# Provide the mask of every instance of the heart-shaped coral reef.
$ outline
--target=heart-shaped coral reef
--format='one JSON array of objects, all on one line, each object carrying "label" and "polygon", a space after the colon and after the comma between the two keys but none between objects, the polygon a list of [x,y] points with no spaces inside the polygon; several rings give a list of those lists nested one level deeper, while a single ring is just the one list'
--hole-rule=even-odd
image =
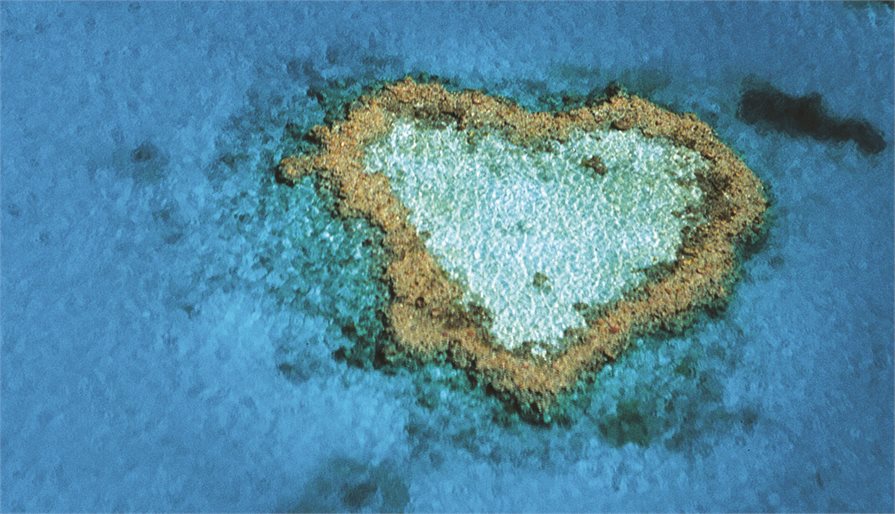
[{"label": "heart-shaped coral reef", "polygon": [[385,86],[353,103],[345,119],[311,131],[319,151],[283,159],[278,172],[289,183],[313,172],[322,186],[333,192],[340,216],[362,216],[383,231],[388,260],[385,276],[393,295],[384,315],[392,336],[381,353],[385,359],[447,357],[454,365],[467,369],[531,418],[550,421],[561,408],[557,400],[576,386],[584,375],[619,355],[635,336],[687,327],[700,309],[724,304],[738,271],[739,248],[760,236],[768,203],[762,182],[694,115],[677,115],[637,97],[618,94],[569,112],[530,112],[510,102],[475,91],[450,92],[438,84],[418,84],[409,79]]}]

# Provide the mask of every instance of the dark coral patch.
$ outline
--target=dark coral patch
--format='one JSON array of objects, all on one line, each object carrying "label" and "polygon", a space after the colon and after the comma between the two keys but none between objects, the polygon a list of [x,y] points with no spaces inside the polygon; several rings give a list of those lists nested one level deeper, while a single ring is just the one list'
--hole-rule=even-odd
[{"label": "dark coral patch", "polygon": [[388,463],[374,466],[351,458],[337,457],[323,463],[306,488],[305,493],[296,506],[288,506],[284,510],[291,512],[404,512],[410,500],[409,489],[397,467]]},{"label": "dark coral patch", "polygon": [[789,95],[767,84],[746,88],[741,96],[737,114],[739,118],[747,123],[785,133],[794,137],[807,136],[818,140],[841,142],[852,141],[856,143],[861,151],[866,154],[875,154],[885,150],[886,143],[880,131],[871,125],[868,121],[852,118],[840,118],[830,115],[824,105],[821,95],[814,93],[803,96],[795,96]]}]

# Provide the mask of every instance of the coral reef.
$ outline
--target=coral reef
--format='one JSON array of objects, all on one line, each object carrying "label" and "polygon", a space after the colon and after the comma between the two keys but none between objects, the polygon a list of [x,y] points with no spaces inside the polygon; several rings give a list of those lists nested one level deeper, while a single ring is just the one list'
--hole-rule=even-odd
[{"label": "coral reef", "polygon": [[[333,196],[340,216],[365,218],[382,232],[387,261],[383,277],[392,292],[383,316],[391,336],[379,345],[379,360],[395,363],[444,359],[469,372],[530,419],[548,422],[564,412],[564,400],[590,372],[622,353],[635,336],[686,328],[701,309],[723,305],[737,276],[741,248],[761,237],[767,200],[762,182],[692,114],[678,115],[620,91],[576,109],[559,112],[529,112],[511,102],[475,91],[450,92],[438,83],[419,84],[409,79],[385,85],[352,103],[344,119],[314,128],[308,136],[318,151],[282,159],[278,177],[291,184],[312,173]],[[512,247],[529,236],[559,243],[553,246]],[[497,216],[499,209],[518,211]]]}]

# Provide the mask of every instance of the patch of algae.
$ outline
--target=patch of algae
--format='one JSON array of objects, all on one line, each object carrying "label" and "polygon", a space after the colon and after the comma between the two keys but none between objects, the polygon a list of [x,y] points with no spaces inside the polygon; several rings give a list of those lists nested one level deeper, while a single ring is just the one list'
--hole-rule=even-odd
[{"label": "patch of algae", "polygon": [[[637,97],[616,93],[598,103],[565,112],[529,112],[508,101],[473,91],[450,92],[437,83],[419,84],[407,78],[353,102],[345,119],[314,128],[309,137],[318,144],[318,152],[282,159],[278,169],[280,178],[291,183],[315,173],[321,185],[334,193],[340,215],[363,217],[382,230],[388,261],[384,277],[393,295],[383,315],[392,336],[379,357],[392,361],[444,359],[470,372],[530,419],[548,422],[563,411],[564,400],[591,371],[618,356],[635,336],[685,328],[700,309],[717,307],[725,302],[738,271],[738,250],[761,236],[768,202],[761,181],[693,115],[676,115]],[[526,234],[538,244],[526,246]]]}]

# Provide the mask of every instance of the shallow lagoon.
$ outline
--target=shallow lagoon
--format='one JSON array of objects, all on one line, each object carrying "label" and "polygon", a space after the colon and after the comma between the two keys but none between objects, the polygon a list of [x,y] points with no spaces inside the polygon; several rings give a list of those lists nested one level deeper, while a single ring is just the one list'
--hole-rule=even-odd
[{"label": "shallow lagoon", "polygon": [[[682,229],[698,223],[675,214],[700,208],[703,194],[696,184],[695,171],[709,166],[694,150],[674,148],[666,139],[647,140],[639,131],[624,132],[607,130],[573,134],[565,144],[555,143],[548,150],[532,151],[492,134],[474,136],[451,127],[436,129],[400,121],[388,135],[367,149],[365,172],[385,174],[398,198],[410,211],[410,222],[428,235],[424,244],[454,281],[459,281],[466,289],[463,301],[485,308],[494,320],[490,329],[498,345],[513,349],[528,341],[539,341],[538,350],[560,347],[564,329],[585,327],[585,320],[575,304],[605,305],[646,280],[644,268],[673,261],[682,239]],[[581,163],[598,155],[605,170],[601,175]]]}]

